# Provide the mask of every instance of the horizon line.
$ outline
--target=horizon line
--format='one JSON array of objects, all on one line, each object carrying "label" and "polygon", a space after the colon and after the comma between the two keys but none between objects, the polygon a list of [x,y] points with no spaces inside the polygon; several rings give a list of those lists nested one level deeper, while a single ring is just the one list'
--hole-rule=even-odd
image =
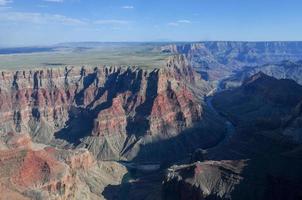
[{"label": "horizon line", "polygon": [[51,44],[39,44],[17,45],[0,45],[1,50],[2,49],[7,48],[17,48],[36,47],[53,47],[66,44],[95,43],[105,43],[103,44],[110,43],[116,44],[127,43],[172,43],[170,44],[177,43],[194,43],[213,42],[236,42],[241,43],[239,42],[252,43],[261,43],[270,42],[268,43],[279,42],[298,43],[302,42],[302,40],[174,40],[176,41],[171,40],[167,40],[159,41],[153,40],[147,41],[149,40],[143,41],[95,41],[91,40],[93,41],[73,41],[59,42]]}]

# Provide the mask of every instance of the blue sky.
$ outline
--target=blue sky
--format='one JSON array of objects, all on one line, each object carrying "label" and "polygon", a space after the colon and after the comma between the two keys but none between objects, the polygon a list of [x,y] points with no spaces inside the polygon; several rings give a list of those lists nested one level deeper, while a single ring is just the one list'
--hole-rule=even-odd
[{"label": "blue sky", "polygon": [[184,41],[217,40],[259,41],[264,40],[302,40],[302,0],[0,0],[0,46],[15,46],[52,44],[61,42],[80,41]]}]

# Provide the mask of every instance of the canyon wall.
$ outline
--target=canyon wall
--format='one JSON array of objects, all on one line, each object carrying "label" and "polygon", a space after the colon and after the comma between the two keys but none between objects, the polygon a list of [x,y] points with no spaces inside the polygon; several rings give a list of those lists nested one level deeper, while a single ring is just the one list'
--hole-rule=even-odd
[{"label": "canyon wall", "polygon": [[[100,160],[131,160],[145,157],[146,152],[156,160],[166,157],[160,153],[167,151],[167,146],[172,151],[179,143],[185,150],[183,154],[192,150],[196,146],[206,146],[214,144],[222,136],[223,128],[218,125],[213,129],[207,129],[216,121],[211,118],[211,114],[204,110],[203,96],[212,88],[195,73],[185,56],[179,55],[170,58],[167,62],[167,66],[159,69],[145,69],[125,67],[71,67],[23,71],[2,71],[0,78],[0,119],[1,123],[0,130],[4,133],[10,132],[23,133],[29,133],[35,142],[54,145],[61,148],[66,147],[87,148]],[[194,142],[189,138],[192,134],[196,137]],[[181,136],[188,139],[187,143],[183,142]]]},{"label": "canyon wall", "polygon": [[182,43],[169,45],[159,48],[163,52],[167,52],[175,54],[185,54],[193,67],[205,78],[212,80],[217,80],[225,78],[234,72],[249,66],[257,66],[267,64],[269,63],[274,64],[284,60],[298,61],[302,59],[302,42],[249,42],[215,41],[211,42],[186,43]]},{"label": "canyon wall", "polygon": [[207,108],[203,97],[213,88],[200,77],[192,68],[185,56],[179,55],[167,59],[167,65],[161,68],[144,69],[136,67],[110,67],[106,66],[98,67],[73,67],[11,71],[0,71],[0,78],[0,192],[6,194],[5,198],[18,199],[54,199],[58,200],[71,199],[103,199],[102,193],[108,185],[120,185],[127,171],[125,167],[115,161],[131,161],[145,163],[169,163],[186,156],[196,148],[213,146],[222,139],[225,131],[220,119]]}]

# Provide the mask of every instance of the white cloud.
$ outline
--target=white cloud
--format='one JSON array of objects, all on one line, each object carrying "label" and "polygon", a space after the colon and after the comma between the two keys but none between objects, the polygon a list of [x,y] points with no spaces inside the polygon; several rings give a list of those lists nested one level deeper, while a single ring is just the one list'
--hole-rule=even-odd
[{"label": "white cloud", "polygon": [[180,20],[176,21],[179,23],[183,23],[190,24],[192,22],[189,20]]},{"label": "white cloud", "polygon": [[8,4],[14,2],[11,0],[0,0],[0,6],[4,6]]},{"label": "white cloud", "polygon": [[180,20],[173,22],[168,23],[168,26],[174,26],[174,27],[178,26],[182,24],[189,24],[193,23],[189,20],[182,19],[184,20]]},{"label": "white cloud", "polygon": [[124,9],[134,9],[134,6],[128,5],[121,7]]},{"label": "white cloud", "polygon": [[65,0],[45,0],[43,1],[50,2],[57,3],[61,3]]},{"label": "white cloud", "polygon": [[108,19],[106,20],[98,20],[94,22],[95,24],[106,25],[125,25],[130,23],[130,21],[124,20]]},{"label": "white cloud", "polygon": [[55,14],[32,13],[29,12],[3,12],[5,13],[0,13],[0,21],[22,22],[37,24],[48,24],[52,23],[68,25],[82,25],[87,23],[83,21],[78,19],[68,17],[63,15]]},{"label": "white cloud", "polygon": [[53,14],[34,12],[23,12],[3,11],[5,12],[0,12],[0,23],[3,22],[7,22],[12,23],[10,22],[21,23],[26,23],[44,25],[52,24],[73,25],[71,26],[85,25],[89,26],[94,25],[102,25],[113,26],[115,27],[120,26],[127,25],[132,23],[132,21],[117,19],[102,19],[94,21],[87,19],[81,19],[73,18],[66,16],[58,14]]}]

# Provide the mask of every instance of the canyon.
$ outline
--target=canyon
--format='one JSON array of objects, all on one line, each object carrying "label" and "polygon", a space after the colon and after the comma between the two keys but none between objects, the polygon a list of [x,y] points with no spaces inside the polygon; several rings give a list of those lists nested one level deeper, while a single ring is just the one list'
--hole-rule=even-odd
[{"label": "canyon", "polygon": [[[0,81],[1,138],[3,158],[1,168],[7,176],[1,182],[4,190],[11,191],[14,198],[53,199],[81,199],[82,195],[76,192],[82,192],[90,199],[101,199],[102,185],[107,184],[119,183],[125,174],[125,167],[113,161],[128,161],[144,163],[156,162],[161,163],[173,162],[184,157],[196,148],[201,147],[213,146],[223,137],[224,127],[219,124],[219,120],[205,107],[201,96],[210,90],[211,86],[195,73],[184,56],[180,55],[168,58],[166,67],[159,69],[153,69],[145,70],[137,68],[122,67],[69,67],[53,69],[38,69],[19,71],[2,71]],[[111,168],[106,177],[106,168]],[[83,191],[74,185],[84,187]],[[9,166],[17,165],[15,170]]]},{"label": "canyon", "polygon": [[147,67],[118,65],[78,66],[69,65],[63,66],[0,71],[0,192],[4,199],[51,199],[55,200],[74,199],[131,199],[135,200],[146,199],[180,200],[191,199],[201,200],[226,199],[299,199],[301,195],[302,175],[299,169],[301,165],[301,147],[302,139],[301,130],[302,96],[301,75],[302,42],[199,42],[195,43],[155,44],[152,50],[167,56],[163,66],[151,66]]}]

